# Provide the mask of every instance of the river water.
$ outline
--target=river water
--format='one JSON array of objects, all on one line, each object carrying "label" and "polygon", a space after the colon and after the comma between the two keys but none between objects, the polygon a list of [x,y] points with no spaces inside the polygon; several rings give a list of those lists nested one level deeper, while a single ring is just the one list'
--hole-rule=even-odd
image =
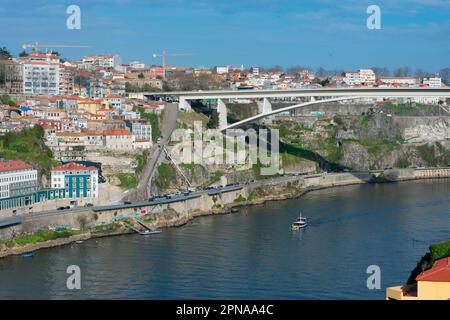
[{"label": "river water", "polygon": [[[427,252],[429,244],[450,239],[450,180],[429,180],[390,184],[348,186],[311,192],[298,199],[268,203],[241,209],[239,213],[199,218],[180,228],[165,229],[159,236],[149,237],[130,235],[90,240],[81,245],[72,245],[38,251],[34,258],[10,257],[0,260],[0,299],[36,298],[45,299],[202,299],[384,299],[386,287],[404,283],[420,258]],[[68,290],[66,285],[68,265],[78,265],[81,270],[81,290]],[[381,268],[381,290],[369,290],[366,285],[367,275],[366,270],[372,264]],[[289,229],[290,224],[298,215],[300,210],[310,219],[310,227],[294,234]]]}]

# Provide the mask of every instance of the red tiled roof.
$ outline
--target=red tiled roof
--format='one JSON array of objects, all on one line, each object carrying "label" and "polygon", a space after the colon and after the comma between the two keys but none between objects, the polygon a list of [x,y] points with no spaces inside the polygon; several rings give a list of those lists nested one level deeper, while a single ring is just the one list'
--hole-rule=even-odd
[{"label": "red tiled roof", "polygon": [[28,165],[24,162],[20,160],[16,160],[18,161],[0,161],[0,172],[5,172],[12,171],[29,169],[33,169],[34,168],[30,165]]},{"label": "red tiled roof", "polygon": [[128,130],[121,129],[117,129],[115,130],[107,130],[103,131],[103,135],[108,136],[119,136],[121,135],[126,136],[130,136],[131,134],[132,133]]},{"label": "red tiled roof", "polygon": [[446,257],[438,260],[435,262],[432,268],[425,271],[418,275],[416,278],[417,281],[431,281],[446,282],[450,282],[450,257]]},{"label": "red tiled roof", "polygon": [[51,172],[52,171],[96,171],[97,169],[97,168],[93,166],[88,167],[72,162],[61,166],[52,168]]}]

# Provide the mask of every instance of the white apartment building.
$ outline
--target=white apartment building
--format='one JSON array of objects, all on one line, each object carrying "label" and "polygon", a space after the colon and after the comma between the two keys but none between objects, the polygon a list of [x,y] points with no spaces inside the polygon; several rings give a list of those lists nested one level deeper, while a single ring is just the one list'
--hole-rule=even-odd
[{"label": "white apartment building", "polygon": [[380,77],[379,80],[379,84],[382,86],[392,86],[411,87],[415,87],[420,86],[420,77]]},{"label": "white apartment building", "polygon": [[0,160],[0,199],[3,199],[31,194],[37,191],[38,185],[38,175],[37,170],[33,169],[33,167],[19,160]]},{"label": "white apartment building", "polygon": [[108,101],[110,108],[118,110],[118,109],[122,109],[122,101],[123,97],[119,95],[109,95],[105,97],[105,100]]},{"label": "white apartment building", "polygon": [[216,66],[215,70],[217,74],[227,74],[229,71],[229,67],[227,66]]},{"label": "white apartment building", "polygon": [[59,63],[53,63],[37,61],[30,61],[28,62],[23,62],[23,93],[33,95],[58,95],[59,93],[60,82],[59,79]]},{"label": "white apartment building", "polygon": [[103,131],[104,141],[106,149],[120,151],[133,151],[133,137],[131,131],[120,129],[115,130],[109,130]]},{"label": "white apartment building", "polygon": [[442,85],[442,79],[439,77],[431,77],[427,78],[424,78],[423,80],[423,84],[428,86],[431,87],[441,87]]},{"label": "white apartment building", "polygon": [[83,66],[86,69],[92,69],[97,67],[104,68],[114,68],[119,65],[120,65],[120,57],[117,55],[108,54],[104,54],[102,55],[88,55],[84,56],[82,60]]},{"label": "white apartment building", "polygon": [[54,189],[65,189],[65,196],[68,198],[98,198],[98,170],[95,166],[88,167],[72,162],[58,167],[54,167],[51,171],[51,187]]},{"label": "white apartment building", "polygon": [[131,127],[132,134],[135,138],[144,140],[148,141],[152,141],[152,128],[151,124],[144,122],[140,121],[138,122],[132,122]]},{"label": "white apartment building", "polygon": [[372,69],[362,69],[361,70],[355,71],[350,71],[345,73],[345,76],[343,80],[346,84],[350,86],[361,85],[366,85],[370,86],[375,84],[376,80],[376,76]]},{"label": "white apartment building", "polygon": [[139,61],[135,60],[129,62],[129,66],[134,69],[143,69],[145,68],[145,64]]}]

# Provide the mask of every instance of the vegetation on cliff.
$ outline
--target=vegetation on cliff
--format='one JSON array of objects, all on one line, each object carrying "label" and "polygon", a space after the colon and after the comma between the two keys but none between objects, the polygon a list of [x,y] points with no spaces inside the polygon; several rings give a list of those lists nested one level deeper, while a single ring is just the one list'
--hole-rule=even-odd
[{"label": "vegetation on cliff", "polygon": [[170,187],[175,181],[176,183],[176,174],[175,170],[170,164],[162,163],[158,166],[157,172],[158,170],[158,176],[156,180],[155,178],[155,183],[159,189],[166,189]]},{"label": "vegetation on cliff", "polygon": [[159,119],[156,113],[150,113],[145,111],[147,110],[141,107],[134,107],[132,111],[139,112],[140,116],[142,119],[146,119],[151,124],[152,136],[152,140],[155,141],[160,137]]},{"label": "vegetation on cliff", "polygon": [[51,167],[60,163],[54,160],[51,150],[44,144],[44,129],[40,126],[37,125],[32,128],[25,129],[18,132],[9,132],[0,138],[0,157],[5,159],[14,160],[22,160],[33,165],[35,167],[41,170],[44,175],[49,176]]},{"label": "vegetation on cliff", "polygon": [[[446,149],[441,143],[437,142],[422,145],[408,144],[404,139],[402,130],[394,120],[385,114],[366,114],[359,116],[334,116],[333,118],[319,119],[308,125],[306,120],[298,121],[279,121],[272,126],[279,129],[282,142],[281,151],[299,157],[317,162],[323,170],[331,169],[331,170],[347,168],[356,170],[381,169],[388,167],[406,168],[412,166],[430,166],[447,165],[450,161],[450,150]],[[403,110],[411,107],[395,105],[398,110]]]},{"label": "vegetation on cliff", "polygon": [[450,256],[450,241],[445,242],[436,244],[432,244],[429,248],[429,252],[424,255],[418,263],[417,265],[412,271],[407,281],[407,284],[412,284],[416,283],[416,277],[422,272],[432,267],[435,262],[440,259]]},{"label": "vegetation on cliff", "polygon": [[117,174],[117,178],[118,178],[120,182],[119,187],[123,189],[132,189],[137,187],[138,183],[138,179],[136,175],[137,174],[125,173],[121,173]]}]

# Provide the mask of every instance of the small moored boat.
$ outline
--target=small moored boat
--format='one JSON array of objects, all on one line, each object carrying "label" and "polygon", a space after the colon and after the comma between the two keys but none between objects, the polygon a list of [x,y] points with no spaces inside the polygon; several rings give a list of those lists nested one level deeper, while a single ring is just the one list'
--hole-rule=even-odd
[{"label": "small moored boat", "polygon": [[145,235],[143,236],[150,235],[154,235],[159,234],[163,231],[156,230],[152,231],[150,230],[147,230],[139,232],[140,235]]},{"label": "small moored boat", "polygon": [[30,252],[22,254],[22,257],[25,258],[32,258],[36,255],[32,252]]},{"label": "small moored boat", "polygon": [[77,244],[84,244],[84,240],[78,240],[74,242]]},{"label": "small moored boat", "polygon": [[301,213],[299,217],[291,224],[291,230],[295,231],[301,229],[301,228],[305,228],[308,224],[307,222],[307,218],[306,217],[302,217]]}]

